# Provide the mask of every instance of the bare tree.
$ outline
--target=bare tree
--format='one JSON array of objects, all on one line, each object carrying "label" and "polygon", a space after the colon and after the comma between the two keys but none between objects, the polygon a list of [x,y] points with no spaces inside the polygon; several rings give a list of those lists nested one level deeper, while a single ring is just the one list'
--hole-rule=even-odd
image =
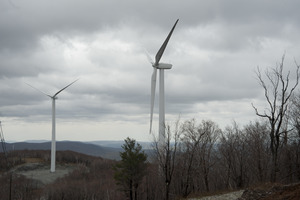
[{"label": "bare tree", "polygon": [[194,162],[197,160],[194,158],[196,153],[199,152],[199,144],[205,134],[205,131],[201,129],[197,124],[196,126],[196,121],[197,120],[193,119],[185,122],[182,127],[183,138],[181,139],[182,143],[181,168],[181,173],[182,183],[180,184],[182,188],[181,187],[182,192],[181,192],[183,197],[187,197],[190,194],[192,186],[191,179],[192,174],[195,169]]},{"label": "bare tree", "polygon": [[293,133],[292,147],[294,155],[292,160],[295,164],[296,172],[298,180],[300,180],[300,91],[299,91],[293,96],[292,100],[290,112],[289,111],[290,122],[293,129],[292,133]]},{"label": "bare tree", "polygon": [[280,64],[274,68],[265,71],[265,76],[264,78],[259,68],[257,68],[256,74],[260,85],[264,88],[264,94],[269,108],[264,110],[264,112],[259,112],[257,108],[252,104],[257,116],[268,119],[270,128],[269,137],[270,135],[270,146],[272,158],[271,178],[271,182],[276,182],[276,174],[278,170],[278,152],[280,144],[280,138],[283,134],[282,127],[283,122],[288,110],[289,101],[294,91],[298,84],[299,80],[299,66],[296,62],[296,80],[294,84],[290,87],[290,71],[285,76],[283,72],[284,64],[284,54]]},{"label": "bare tree", "polygon": [[195,119],[191,119],[184,122],[180,129],[182,138],[181,136],[178,157],[176,164],[176,171],[175,169],[176,177],[176,183],[174,183],[175,189],[178,194],[185,198],[192,193],[196,193],[210,190],[210,172],[215,163],[217,159],[215,159],[217,149],[215,145],[218,137],[221,133],[221,129],[218,128],[217,124],[212,121],[208,120],[203,120],[199,124]]},{"label": "bare tree", "polygon": [[155,139],[154,144],[154,149],[156,160],[159,166],[158,169],[160,174],[163,179],[165,188],[164,195],[165,193],[164,198],[165,200],[169,200],[170,190],[170,186],[172,181],[175,168],[175,164],[177,156],[177,152],[178,148],[180,135],[179,126],[179,119],[175,124],[175,129],[172,131],[170,126],[168,124],[166,127],[166,133],[164,142],[162,144]]},{"label": "bare tree", "polygon": [[246,165],[246,161],[248,156],[248,152],[246,150],[245,133],[239,127],[237,123],[234,121],[232,126],[227,126],[223,132],[221,139],[220,138],[219,150],[226,172],[224,175],[225,180],[226,188],[241,188],[245,186],[247,177],[248,166]]},{"label": "bare tree", "polygon": [[249,154],[249,157],[247,162],[250,168],[251,179],[252,183],[256,184],[257,182],[262,183],[266,181],[266,177],[268,165],[268,152],[269,148],[268,139],[268,131],[267,123],[265,122],[261,122],[257,121],[253,123],[250,123],[244,127],[244,130],[246,137],[247,150]]},{"label": "bare tree", "polygon": [[296,141],[297,139],[300,145],[300,90],[297,94],[296,92],[294,96],[293,94],[292,100],[290,112],[289,112],[291,124],[294,130],[296,139]]},{"label": "bare tree", "polygon": [[203,183],[204,181],[206,191],[208,192],[210,191],[209,182],[209,176],[211,169],[215,164],[215,159],[212,159],[215,149],[216,151],[215,144],[216,142],[220,136],[222,132],[218,125],[212,121],[208,120],[206,121],[202,121],[200,127],[205,134],[200,144],[200,151],[198,155],[199,159],[200,157],[201,169],[200,167],[203,177]]}]

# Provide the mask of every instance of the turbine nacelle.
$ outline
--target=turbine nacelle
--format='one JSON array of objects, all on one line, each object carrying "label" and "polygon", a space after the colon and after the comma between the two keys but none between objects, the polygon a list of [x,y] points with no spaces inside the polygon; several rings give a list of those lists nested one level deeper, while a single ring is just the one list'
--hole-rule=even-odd
[{"label": "turbine nacelle", "polygon": [[172,68],[172,64],[164,63],[159,63],[159,64],[155,66],[155,65],[152,66],[158,69],[171,69]]}]

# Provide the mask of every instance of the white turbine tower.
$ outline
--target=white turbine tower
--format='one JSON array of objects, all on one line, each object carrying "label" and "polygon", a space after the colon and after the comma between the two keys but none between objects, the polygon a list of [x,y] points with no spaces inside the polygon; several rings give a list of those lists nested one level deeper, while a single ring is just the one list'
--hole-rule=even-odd
[{"label": "white turbine tower", "polygon": [[45,93],[38,89],[30,85],[31,84],[25,83],[34,89],[51,98],[52,100],[52,134],[51,151],[51,165],[50,172],[55,172],[56,153],[56,130],[55,113],[55,100],[57,99],[57,95],[68,87],[72,85],[74,83],[80,79],[77,79],[63,88],[57,92],[52,96],[46,93]]},{"label": "white turbine tower", "polygon": [[150,57],[148,57],[153,67],[153,72],[151,82],[151,109],[150,118],[150,133],[152,132],[152,128],[153,112],[155,96],[156,83],[157,69],[159,69],[159,144],[163,144],[163,142],[165,139],[165,104],[164,83],[164,70],[166,69],[170,69],[172,68],[172,64],[165,63],[161,63],[159,62],[162,56],[170,38],[176,26],[179,19],[177,19],[173,27],[162,45],[157,53],[155,57],[155,62],[152,61]]}]

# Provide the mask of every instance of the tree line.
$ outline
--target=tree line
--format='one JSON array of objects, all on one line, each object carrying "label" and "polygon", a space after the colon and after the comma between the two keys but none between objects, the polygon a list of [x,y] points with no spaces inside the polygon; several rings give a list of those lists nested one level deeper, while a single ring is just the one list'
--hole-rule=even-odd
[{"label": "tree line", "polygon": [[[275,67],[262,72],[258,66],[256,73],[258,81],[264,92],[267,108],[259,108],[252,104],[255,114],[259,117],[255,122],[250,122],[242,127],[235,121],[222,130],[217,123],[210,120],[203,120],[199,122],[195,119],[188,120],[184,122],[177,121],[172,129],[169,125],[165,125],[166,131],[165,140],[162,144],[154,140],[154,153],[151,158],[151,165],[147,171],[140,193],[134,188],[137,197],[126,193],[129,199],[174,199],[207,192],[239,189],[268,182],[277,182],[290,183],[300,181],[300,93],[296,91],[299,81],[299,66],[296,62],[296,69],[292,80],[289,72],[284,72],[284,55],[280,63]],[[121,163],[127,161],[123,157]],[[126,187],[126,182],[121,185]],[[128,192],[133,188],[128,187]]]},{"label": "tree line", "polygon": [[[282,137],[278,150],[278,158],[276,172],[276,179],[274,182],[273,171],[273,165],[270,134],[270,129],[267,121],[258,121],[252,122],[242,127],[234,121],[222,131],[216,123],[210,120],[205,120],[198,122],[194,119],[175,125],[180,127],[177,132],[168,127],[166,143],[162,146],[155,142],[153,154],[148,157],[151,162],[143,161],[145,169],[140,174],[123,171],[122,177],[128,177],[118,184],[123,186],[118,188],[130,199],[174,199],[182,197],[196,196],[205,193],[228,190],[235,190],[270,182],[292,183],[300,181],[300,136],[298,130],[294,129],[290,131],[287,138]],[[130,187],[130,179],[135,180],[139,177],[137,187]],[[134,177],[129,175],[134,173]],[[125,163],[129,160],[124,159]],[[128,138],[127,140],[135,141]],[[140,153],[145,155],[141,150]]]}]

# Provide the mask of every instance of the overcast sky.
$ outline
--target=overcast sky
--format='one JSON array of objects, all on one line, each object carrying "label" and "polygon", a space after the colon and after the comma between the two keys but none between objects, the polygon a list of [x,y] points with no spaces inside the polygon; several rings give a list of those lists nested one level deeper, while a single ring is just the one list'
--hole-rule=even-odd
[{"label": "overcast sky", "polygon": [[[154,57],[176,20],[180,19],[161,60],[173,64],[173,69],[165,71],[166,111],[166,122],[172,124],[180,116],[182,121],[194,118],[198,120],[214,120],[221,128],[231,124],[233,119],[242,126],[257,119],[250,103],[254,103],[261,111],[266,107],[262,90],[256,79],[255,71],[258,66],[263,69],[276,66],[285,52],[285,70],[295,71],[294,59],[300,62],[300,1],[266,0],[208,0],[153,0],[149,1],[133,0],[122,1],[118,0],[101,1],[93,0],[54,0],[50,1],[18,0],[1,0],[0,5],[0,117],[6,141],[43,140],[51,140],[51,99],[26,85],[28,83],[48,94],[52,95],[79,77],[81,79],[58,95],[56,103],[57,121],[57,140],[89,141],[94,140],[123,140],[128,136],[141,141],[148,141],[153,138],[149,134],[150,82],[153,69],[145,54],[145,48]],[[156,134],[158,130],[158,102],[156,97],[153,127]]]}]

